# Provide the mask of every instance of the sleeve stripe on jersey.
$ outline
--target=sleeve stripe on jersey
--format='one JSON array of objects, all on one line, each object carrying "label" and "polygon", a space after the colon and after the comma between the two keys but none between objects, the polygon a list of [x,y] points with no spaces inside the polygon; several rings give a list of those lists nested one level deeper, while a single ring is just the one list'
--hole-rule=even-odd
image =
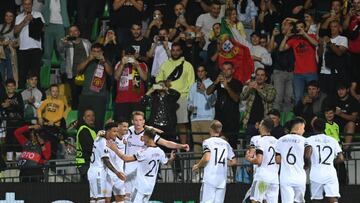
[{"label": "sleeve stripe on jersey", "polygon": [[210,149],[206,148],[203,150],[203,154],[208,153],[206,152],[210,152]]},{"label": "sleeve stripe on jersey", "polygon": [[263,154],[263,151],[259,149],[256,149],[256,154]]},{"label": "sleeve stripe on jersey", "polygon": [[137,160],[137,158],[135,154],[132,156],[136,159],[134,160]]}]

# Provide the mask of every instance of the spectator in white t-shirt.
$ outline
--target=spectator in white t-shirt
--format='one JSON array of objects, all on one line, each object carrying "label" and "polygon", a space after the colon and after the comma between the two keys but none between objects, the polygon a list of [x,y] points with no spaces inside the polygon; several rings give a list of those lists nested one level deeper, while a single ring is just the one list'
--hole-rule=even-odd
[{"label": "spectator in white t-shirt", "polygon": [[153,58],[153,62],[152,67],[151,74],[152,78],[157,76],[160,69],[161,64],[165,62],[169,58],[170,54],[170,51],[172,44],[169,40],[169,33],[168,29],[164,28],[161,28],[158,35],[154,36],[154,41],[151,46],[150,50],[148,51],[147,55],[149,58]]},{"label": "spectator in white t-shirt", "polygon": [[321,68],[319,77],[320,89],[328,95],[333,95],[336,91],[336,83],[341,80],[347,79],[346,66],[345,68],[346,60],[346,54],[348,47],[348,39],[344,36],[340,35],[341,27],[339,21],[332,21],[329,25],[329,34],[321,38],[319,49],[318,51],[319,57],[321,59]]},{"label": "spectator in white t-shirt", "polygon": [[221,5],[219,2],[215,1],[214,0],[211,4],[210,11],[211,12],[200,15],[197,19],[196,24],[196,28],[202,32],[205,36],[205,40],[206,42],[204,47],[203,48],[204,51],[206,51],[210,42],[209,40],[209,36],[212,30],[213,25],[216,23],[220,23],[221,21],[220,10],[221,12]]},{"label": "spectator in white t-shirt", "polygon": [[[19,88],[25,88],[26,77],[29,71],[39,75],[40,70],[42,53],[41,49],[42,45],[41,43],[41,39],[36,37],[34,38],[29,36],[30,33],[40,36],[41,34],[37,28],[34,32],[29,32],[29,24],[31,23],[33,27],[37,27],[41,26],[39,21],[44,22],[43,17],[41,13],[36,11],[32,11],[32,0],[23,0],[23,4],[24,11],[16,17],[15,24],[14,33],[19,35],[19,50],[18,54],[19,84]],[[34,23],[37,21],[39,23]]]}]

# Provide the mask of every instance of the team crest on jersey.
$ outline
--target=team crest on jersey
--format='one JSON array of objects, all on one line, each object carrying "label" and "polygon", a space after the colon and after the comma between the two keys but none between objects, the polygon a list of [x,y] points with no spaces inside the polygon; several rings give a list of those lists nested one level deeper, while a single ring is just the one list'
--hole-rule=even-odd
[{"label": "team crest on jersey", "polygon": [[108,153],[108,150],[106,149],[104,149],[104,153]]}]

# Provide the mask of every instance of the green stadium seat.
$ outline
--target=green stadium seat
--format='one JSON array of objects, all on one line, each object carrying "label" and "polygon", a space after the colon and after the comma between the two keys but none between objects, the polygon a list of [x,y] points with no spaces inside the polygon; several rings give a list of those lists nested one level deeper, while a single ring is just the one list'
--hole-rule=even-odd
[{"label": "green stadium seat", "polygon": [[57,57],[56,51],[54,50],[53,50],[51,58],[51,65],[54,66],[60,66],[60,62]]},{"label": "green stadium seat", "polygon": [[[70,125],[76,121],[77,121],[78,118],[77,117],[78,111],[76,110],[71,110],[68,114],[66,120],[65,118],[67,128],[69,128]],[[68,134],[72,136],[75,136],[76,132],[76,128],[74,127],[68,130],[67,131]]]},{"label": "green stadium seat", "polygon": [[107,112],[106,110],[105,118],[105,122],[109,120],[111,118],[113,118],[113,111],[112,110],[108,110]]},{"label": "green stadium seat", "polygon": [[78,111],[76,110],[71,110],[68,114],[66,120],[65,118],[66,122],[67,127],[68,126],[79,118],[77,118]]},{"label": "green stadium seat", "polygon": [[50,80],[51,68],[52,67],[48,66],[43,65],[41,68],[40,73],[40,84],[41,88],[46,89],[50,86]]},{"label": "green stadium seat", "polygon": [[283,127],[285,123],[294,118],[295,118],[295,114],[292,112],[281,112],[280,122]]},{"label": "green stadium seat", "polygon": [[99,29],[99,18],[96,18],[92,27],[92,30],[90,40],[92,41],[96,41],[97,37],[98,37]]}]

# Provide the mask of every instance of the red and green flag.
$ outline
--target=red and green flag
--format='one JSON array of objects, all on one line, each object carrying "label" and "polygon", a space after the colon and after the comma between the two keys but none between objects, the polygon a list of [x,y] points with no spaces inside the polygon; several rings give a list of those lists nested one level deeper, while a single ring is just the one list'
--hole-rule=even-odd
[{"label": "red and green flag", "polygon": [[250,79],[252,74],[254,70],[254,63],[251,56],[249,48],[241,44],[237,41],[235,39],[224,17],[221,22],[221,33],[219,38],[220,42],[221,48],[219,52],[218,61],[219,67],[222,67],[223,63],[227,61],[234,63],[235,72],[233,77],[238,80],[242,82],[243,84]]}]

